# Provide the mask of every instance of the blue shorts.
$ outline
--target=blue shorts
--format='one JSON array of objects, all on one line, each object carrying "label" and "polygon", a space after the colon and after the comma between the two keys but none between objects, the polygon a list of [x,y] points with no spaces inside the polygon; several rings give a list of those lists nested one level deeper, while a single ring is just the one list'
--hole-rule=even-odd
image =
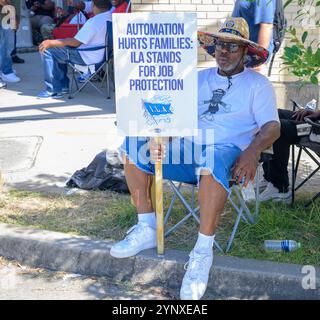
[{"label": "blue shorts", "polygon": [[[187,139],[174,138],[166,142],[166,155],[163,161],[163,178],[165,179],[192,184],[199,184],[200,178],[200,173],[202,169],[207,169],[217,182],[218,182],[230,193],[229,181],[231,177],[231,169],[241,152],[240,148],[232,144],[198,145]],[[149,138],[141,137],[127,137],[120,148],[120,152],[125,155],[141,170],[149,174],[154,175],[155,171],[154,164],[151,160],[148,145]]]}]

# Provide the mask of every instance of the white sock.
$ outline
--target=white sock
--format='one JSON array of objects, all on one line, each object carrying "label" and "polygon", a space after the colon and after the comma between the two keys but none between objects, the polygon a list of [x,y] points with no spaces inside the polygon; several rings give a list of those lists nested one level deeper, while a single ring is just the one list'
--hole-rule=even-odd
[{"label": "white sock", "polygon": [[198,234],[198,238],[196,243],[194,249],[199,252],[203,252],[212,251],[213,244],[215,235],[211,236],[208,236],[203,234],[199,232]]},{"label": "white sock", "polygon": [[144,213],[138,214],[138,222],[139,224],[141,222],[146,223],[151,227],[155,229],[156,229],[156,217],[155,212],[152,212],[148,213]]}]

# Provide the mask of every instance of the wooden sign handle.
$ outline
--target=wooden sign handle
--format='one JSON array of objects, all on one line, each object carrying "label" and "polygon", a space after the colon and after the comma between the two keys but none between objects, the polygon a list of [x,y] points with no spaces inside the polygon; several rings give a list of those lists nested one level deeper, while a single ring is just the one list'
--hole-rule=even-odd
[{"label": "wooden sign handle", "polygon": [[[162,157],[161,160],[155,162],[155,184],[156,198],[155,196],[156,202],[156,209],[157,231],[157,251],[158,255],[163,255],[164,253],[164,228],[163,205],[163,186],[162,163]],[[161,149],[162,146],[162,137],[155,137],[156,142]]]}]

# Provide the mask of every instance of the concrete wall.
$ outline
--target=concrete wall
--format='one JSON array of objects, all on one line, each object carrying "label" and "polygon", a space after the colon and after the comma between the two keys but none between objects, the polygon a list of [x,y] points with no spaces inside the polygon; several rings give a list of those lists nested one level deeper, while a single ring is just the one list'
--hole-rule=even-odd
[{"label": "concrete wall", "polygon": [[[220,24],[226,17],[231,16],[235,0],[132,0],[134,12],[147,11],[163,11],[161,12],[172,11],[197,12],[199,30],[216,31]],[[298,90],[298,85],[296,84],[297,78],[289,74],[282,64],[281,56],[283,52],[283,46],[290,41],[285,39],[284,44],[278,53],[274,61],[270,79],[274,84],[277,94],[278,106],[290,108],[290,99],[294,98],[298,99],[301,103],[305,103],[315,97],[319,102],[319,88],[315,86],[310,85]],[[288,21],[288,25],[292,25],[298,28],[298,33],[302,34],[306,29],[309,33],[309,41],[316,39],[318,43],[320,40],[320,29],[315,26],[316,19],[320,19],[320,7],[305,5],[306,10],[310,10],[314,15],[314,19],[309,19],[299,20],[295,19],[297,12],[300,8],[296,5],[291,5],[285,9],[285,14]],[[206,54],[202,49],[199,49],[198,60],[200,67],[207,67],[215,64],[214,59]],[[310,4],[312,0],[307,0]]]}]

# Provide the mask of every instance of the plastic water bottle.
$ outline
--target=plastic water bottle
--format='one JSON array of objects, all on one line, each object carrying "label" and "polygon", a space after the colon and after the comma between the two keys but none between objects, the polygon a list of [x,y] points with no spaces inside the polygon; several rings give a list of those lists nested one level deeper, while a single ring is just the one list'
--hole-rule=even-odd
[{"label": "plastic water bottle", "polygon": [[293,251],[299,248],[301,248],[301,243],[297,242],[293,240],[265,240],[264,242],[264,246],[265,250],[269,251],[280,252],[288,252]]},{"label": "plastic water bottle", "polygon": [[317,107],[317,100],[315,99],[313,99],[307,103],[304,108],[306,110],[315,111]]},{"label": "plastic water bottle", "polygon": [[254,187],[251,181],[249,181],[246,187],[243,187],[242,185],[241,191],[244,201],[248,202],[253,201],[256,199],[256,195],[255,192]]}]

